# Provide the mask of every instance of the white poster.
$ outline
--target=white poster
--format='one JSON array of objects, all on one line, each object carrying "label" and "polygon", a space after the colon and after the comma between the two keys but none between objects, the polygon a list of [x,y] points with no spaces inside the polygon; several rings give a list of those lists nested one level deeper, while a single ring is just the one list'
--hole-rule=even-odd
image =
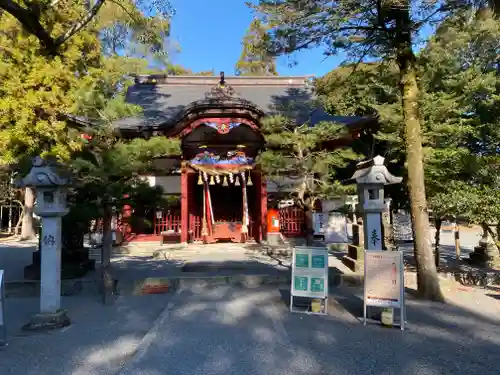
[{"label": "white poster", "polygon": [[346,217],[342,213],[336,212],[330,212],[328,215],[328,222],[326,227],[325,240],[328,243],[348,243],[347,222]]},{"label": "white poster", "polygon": [[313,224],[314,234],[317,235],[324,235],[325,233],[325,218],[327,218],[327,213],[317,212],[313,214]]}]

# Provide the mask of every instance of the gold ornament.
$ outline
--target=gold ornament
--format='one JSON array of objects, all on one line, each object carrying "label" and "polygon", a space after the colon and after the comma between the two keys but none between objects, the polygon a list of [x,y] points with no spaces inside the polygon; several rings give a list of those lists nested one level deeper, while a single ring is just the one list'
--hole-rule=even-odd
[{"label": "gold ornament", "polygon": [[210,180],[209,185],[215,185],[213,174],[211,177],[210,175]]},{"label": "gold ornament", "polygon": [[197,184],[199,185],[203,185],[203,181],[202,179],[201,172],[198,177],[198,181]]},{"label": "gold ornament", "polygon": [[227,176],[225,175],[224,174],[222,186],[228,186]]},{"label": "gold ornament", "polygon": [[247,181],[247,185],[250,186],[254,185],[253,184],[253,183],[251,179],[251,175],[249,174]]},{"label": "gold ornament", "polygon": [[240,186],[240,184],[238,176],[235,177],[235,181],[234,185],[236,186]]}]

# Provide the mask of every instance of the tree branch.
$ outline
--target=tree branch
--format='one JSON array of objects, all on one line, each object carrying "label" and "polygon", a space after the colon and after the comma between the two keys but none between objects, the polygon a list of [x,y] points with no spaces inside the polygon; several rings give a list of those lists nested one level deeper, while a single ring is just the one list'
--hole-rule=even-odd
[{"label": "tree branch", "polygon": [[11,0],[0,0],[0,7],[17,19],[23,26],[28,32],[36,36],[44,47],[49,50],[54,50],[56,47],[54,39],[50,35],[41,24],[39,19],[34,11],[30,9],[24,8],[19,5]]},{"label": "tree branch", "polygon": [[60,46],[88,24],[97,14],[102,6],[106,0],[97,0],[97,1],[82,19],[74,24],[71,28],[62,35],[55,40],[56,48]]},{"label": "tree branch", "polygon": [[[86,14],[79,21],[74,24],[62,35],[55,39],[51,37],[49,33],[40,22],[40,17],[39,6],[33,5],[28,8],[21,7],[20,5],[10,0],[0,0],[0,8],[10,14],[20,22],[26,31],[34,35],[41,43],[45,50],[51,54],[55,54],[58,48],[74,35],[88,24],[97,14],[106,0],[98,0]],[[53,0],[50,5],[55,6],[59,0]]]}]

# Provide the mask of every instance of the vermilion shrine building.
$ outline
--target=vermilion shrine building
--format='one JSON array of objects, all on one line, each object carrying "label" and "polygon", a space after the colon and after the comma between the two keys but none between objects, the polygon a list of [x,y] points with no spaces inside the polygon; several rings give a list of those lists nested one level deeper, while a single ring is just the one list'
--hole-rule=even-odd
[{"label": "vermilion shrine building", "polygon": [[[180,210],[159,210],[148,213],[148,220],[154,224],[146,228],[139,229],[129,224],[125,226],[126,240],[159,240],[161,234],[169,230],[180,233],[180,242],[203,240],[210,243],[219,240],[244,241],[250,237],[258,241],[266,237],[267,229],[268,195],[291,189],[278,185],[266,179],[255,160],[259,152],[264,146],[264,139],[261,133],[261,121],[265,115],[281,114],[291,117],[302,123],[308,122],[313,126],[321,121],[333,121],[344,124],[354,138],[374,123],[374,119],[363,117],[336,117],[327,115],[320,107],[313,106],[314,98],[310,77],[225,77],[222,72],[220,77],[192,76],[139,76],[128,90],[127,101],[143,108],[142,116],[119,120],[114,124],[123,138],[150,137],[176,137],[181,140],[182,157],[156,160],[156,165],[166,172],[162,175],[146,177],[151,185],[161,186],[166,194],[180,196]],[[281,212],[281,228],[285,235],[301,235],[304,220],[298,209],[290,208]],[[125,223],[134,215],[132,207],[131,212],[124,212]]]}]

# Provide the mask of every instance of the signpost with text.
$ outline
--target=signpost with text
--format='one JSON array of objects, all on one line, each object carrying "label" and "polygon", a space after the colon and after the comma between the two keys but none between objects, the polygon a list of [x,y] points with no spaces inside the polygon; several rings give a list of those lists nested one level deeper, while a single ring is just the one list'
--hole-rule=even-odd
[{"label": "signpost with text", "polygon": [[401,330],[403,330],[405,321],[404,284],[404,275],[403,256],[401,251],[381,251],[369,250],[365,251],[364,278],[364,313],[363,317],[365,326],[367,319],[367,306],[372,306],[384,308],[395,308],[400,309],[400,324]]},{"label": "signpost with text", "polygon": [[[290,311],[295,312],[302,312],[316,314],[327,314],[328,282],[328,252],[326,248],[318,247],[307,247],[294,247],[293,251],[292,272],[290,304]],[[302,297],[322,300],[324,308],[319,312],[306,311],[294,309],[294,297]]]}]

